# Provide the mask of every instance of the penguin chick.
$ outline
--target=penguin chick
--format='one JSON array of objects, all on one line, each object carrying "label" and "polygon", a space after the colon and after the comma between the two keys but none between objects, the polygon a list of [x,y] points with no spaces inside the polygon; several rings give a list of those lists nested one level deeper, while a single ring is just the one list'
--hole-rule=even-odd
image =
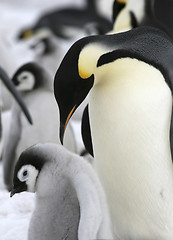
[{"label": "penguin chick", "polygon": [[6,87],[10,92],[13,96],[24,113],[29,123],[32,124],[32,119],[28,110],[19,93],[16,89],[14,85],[11,81],[9,77],[4,69],[0,67],[0,78]]},{"label": "penguin chick", "polygon": [[70,118],[87,95],[89,96],[89,116],[94,157],[94,164],[104,188],[107,197],[115,233],[120,239],[127,240],[131,239],[136,240],[172,240],[173,232],[173,169],[172,165],[173,145],[172,89],[173,83],[173,44],[167,34],[157,28],[147,27],[140,27],[129,31],[117,34],[100,36],[91,36],[77,41],[69,50],[62,61],[56,73],[54,81],[54,92],[60,111],[60,136],[62,143],[64,132]]},{"label": "penguin chick", "polygon": [[[19,68],[12,78],[12,81],[20,92],[32,115],[34,123],[32,126],[28,125],[21,112],[17,105],[14,103],[12,107],[11,123],[9,129],[8,134],[4,140],[3,153],[2,152],[4,182],[8,190],[11,190],[12,184],[12,177],[15,163],[21,152],[28,147],[41,141],[46,142],[48,141],[58,143],[59,141],[58,133],[59,121],[59,113],[57,110],[56,102],[53,95],[52,90],[52,80],[48,73],[41,67],[35,63],[28,63]],[[67,133],[65,146],[69,149],[75,152],[76,147],[74,137],[72,130],[70,125]]]},{"label": "penguin chick", "polygon": [[36,202],[35,209],[31,218],[28,235],[28,240],[33,240],[38,239],[47,240],[70,239],[68,240],[108,239],[112,239],[110,223],[104,192],[96,175],[90,164],[88,163],[82,158],[70,152],[60,145],[49,143],[35,145],[27,149],[21,154],[15,167],[13,183],[14,183],[14,187],[11,193],[11,197],[16,193],[25,191],[36,192]]}]

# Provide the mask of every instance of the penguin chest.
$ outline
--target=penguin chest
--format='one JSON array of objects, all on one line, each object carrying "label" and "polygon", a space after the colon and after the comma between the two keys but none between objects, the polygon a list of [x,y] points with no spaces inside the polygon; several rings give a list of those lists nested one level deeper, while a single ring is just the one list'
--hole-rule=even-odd
[{"label": "penguin chest", "polygon": [[114,225],[119,236],[125,239],[159,239],[169,239],[173,234],[173,172],[169,138],[172,103],[172,98],[170,90],[159,71],[147,64],[136,60],[122,59],[115,62],[117,63],[111,63],[99,70],[96,76],[96,83],[90,94],[90,101],[89,108],[92,137],[95,160],[95,165],[106,193]]}]

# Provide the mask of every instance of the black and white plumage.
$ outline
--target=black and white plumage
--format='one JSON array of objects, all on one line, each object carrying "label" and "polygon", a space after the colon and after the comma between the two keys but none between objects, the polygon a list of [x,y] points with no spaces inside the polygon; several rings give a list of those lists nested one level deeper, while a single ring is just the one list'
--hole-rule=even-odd
[{"label": "black and white plumage", "polygon": [[40,17],[34,27],[22,30],[18,37],[20,38],[18,39],[25,39],[30,37],[34,34],[38,34],[40,30],[44,29],[48,29],[52,31],[54,35],[58,37],[65,38],[72,38],[80,31],[84,29],[89,30],[89,33],[93,28],[95,32],[96,30],[101,34],[103,34],[109,31],[112,27],[112,23],[98,12],[96,5],[96,1],[94,0],[87,0],[86,3],[86,7],[82,8],[72,6],[72,7],[61,9],[55,10]]},{"label": "black and white plumage", "polygon": [[[33,120],[34,124],[32,126],[28,125],[21,112],[17,105],[14,103],[12,107],[12,114],[11,121],[9,129],[8,134],[4,140],[2,159],[3,159],[4,179],[5,184],[8,190],[10,190],[12,186],[12,178],[14,166],[17,159],[22,151],[28,147],[39,142],[46,142],[48,141],[58,143],[59,141],[59,129],[58,131],[59,123],[59,112],[57,109],[56,102],[53,95],[52,90],[52,80],[48,73],[40,66],[35,63],[28,63],[19,68],[14,75],[12,80],[16,87],[21,93],[23,98],[29,109],[32,115]],[[75,152],[76,147],[73,132],[70,126],[66,138],[66,142],[65,146],[69,149]]]},{"label": "black and white plumage", "polygon": [[100,183],[91,165],[82,158],[70,152],[60,145],[49,143],[37,144],[25,150],[21,155],[16,165],[14,175],[14,187],[11,193],[11,197],[16,193],[24,191],[36,192],[36,202],[35,209],[32,216],[29,228],[28,239],[33,240],[38,239],[47,240],[70,239],[68,240],[108,239],[112,239],[109,217],[104,193]]},{"label": "black and white plumage", "polygon": [[164,31],[172,38],[173,38],[172,20],[172,16],[173,4],[171,0],[162,1],[160,0],[143,0],[137,1],[139,0],[133,0],[123,1],[115,0],[113,10],[114,22],[113,33],[117,32],[124,31],[137,27],[144,26],[151,26],[156,27]]},{"label": "black and white plumage", "polygon": [[61,140],[70,117],[89,92],[89,115],[94,156],[94,164],[106,192],[116,236],[125,240],[133,239],[138,240],[149,240],[154,239],[163,240],[170,240],[173,235],[173,171],[171,154],[173,149],[172,132],[172,87],[173,77],[172,73],[173,61],[173,45],[171,39],[163,32],[153,27],[141,27],[122,33],[111,35],[86,37],[76,42],[69,50],[65,56],[55,76],[54,89],[56,99],[60,110],[61,130]]}]

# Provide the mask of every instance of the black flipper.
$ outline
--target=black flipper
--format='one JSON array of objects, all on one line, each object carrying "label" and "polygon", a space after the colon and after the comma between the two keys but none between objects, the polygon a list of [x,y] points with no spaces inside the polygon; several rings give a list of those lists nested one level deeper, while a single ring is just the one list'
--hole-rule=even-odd
[{"label": "black flipper", "polygon": [[82,122],[81,126],[82,138],[86,149],[94,158],[93,149],[92,142],[91,133],[89,120],[88,105],[87,105],[84,110],[82,118]]}]

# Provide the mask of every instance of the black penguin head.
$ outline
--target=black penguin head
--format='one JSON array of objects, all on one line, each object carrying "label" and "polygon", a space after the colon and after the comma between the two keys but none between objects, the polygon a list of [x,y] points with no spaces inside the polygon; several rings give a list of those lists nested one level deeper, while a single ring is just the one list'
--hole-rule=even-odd
[{"label": "black penguin head", "polygon": [[59,107],[60,115],[60,139],[62,143],[65,129],[70,118],[73,114],[74,112],[81,103],[86,97],[88,93],[93,85],[94,80],[94,76],[90,75],[88,78],[84,79],[79,75],[78,66],[79,55],[84,46],[89,42],[88,38],[83,38],[75,43],[69,50],[61,63],[59,68],[56,73],[54,80],[54,91],[55,97]]},{"label": "black penguin head", "polygon": [[13,184],[13,188],[10,195],[11,197],[15,194],[18,193],[25,191],[34,192],[36,191],[36,185],[38,176],[43,166],[46,161],[43,155],[38,152],[35,146],[32,146],[24,151],[20,156],[16,164],[14,172]]},{"label": "black penguin head", "polygon": [[49,76],[48,76],[46,71],[40,66],[36,63],[35,62],[31,62],[26,64],[25,64],[17,70],[12,79],[12,81],[16,87],[19,91],[30,91],[33,89],[37,89],[47,84]]}]

